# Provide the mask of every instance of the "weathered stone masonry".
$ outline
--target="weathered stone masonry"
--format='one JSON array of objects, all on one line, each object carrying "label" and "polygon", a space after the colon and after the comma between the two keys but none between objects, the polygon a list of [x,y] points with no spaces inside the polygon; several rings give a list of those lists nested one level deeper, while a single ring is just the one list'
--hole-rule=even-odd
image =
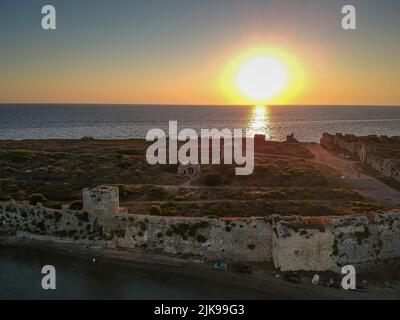
[{"label": "weathered stone masonry", "polygon": [[269,219],[258,218],[240,219],[185,218],[178,217],[140,216],[130,215],[102,220],[105,234],[113,236],[118,235],[117,243],[118,247],[129,248],[139,248],[173,254],[182,254],[195,257],[199,257],[211,260],[220,259],[232,261],[271,261],[272,255],[272,227]]},{"label": "weathered stone masonry", "polygon": [[118,200],[111,213],[107,206],[102,210],[91,200],[83,205],[87,210],[78,211],[70,210],[65,206],[60,210],[45,208],[41,205],[31,206],[27,202],[19,203],[12,201],[0,203],[0,232],[21,233],[48,236],[50,241],[71,239],[78,243],[84,241],[95,241],[109,247],[136,249],[182,255],[213,261],[218,260],[244,262],[273,262],[275,266],[283,271],[298,270],[322,271],[327,270],[338,271],[340,266],[348,264],[360,265],[400,257],[400,211],[395,211],[378,215],[338,217],[304,217],[296,216],[286,217],[275,215],[264,218],[225,219],[211,218],[192,218],[128,215],[120,210]]},{"label": "weathered stone masonry", "polygon": [[275,217],[273,243],[273,260],[276,267],[285,270],[326,270],[339,271],[341,266],[349,264],[361,266],[377,262],[400,257],[400,211],[394,211],[379,215],[318,218],[295,217],[287,218]]},{"label": "weathered stone masonry", "polygon": [[0,202],[0,231],[14,233],[18,231],[41,235],[49,235],[78,240],[79,239],[93,239],[99,236],[100,229],[97,223],[95,216],[87,214],[87,212],[70,210],[66,207],[60,210],[45,208],[39,202],[36,206],[32,206],[27,202],[16,202],[12,200],[8,202]]},{"label": "weathered stone masonry", "polygon": [[400,137],[372,136],[358,137],[354,135],[345,135],[338,133],[335,135],[324,133],[320,142],[322,146],[328,149],[337,148],[345,150],[360,159],[361,163],[374,169],[380,172],[385,176],[400,181]]}]

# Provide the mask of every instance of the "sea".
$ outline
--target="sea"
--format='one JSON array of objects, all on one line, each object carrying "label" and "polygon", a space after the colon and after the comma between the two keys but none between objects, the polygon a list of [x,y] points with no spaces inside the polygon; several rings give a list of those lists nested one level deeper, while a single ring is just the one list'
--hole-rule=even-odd
[{"label": "sea", "polygon": [[164,130],[168,134],[168,121],[177,121],[179,129],[190,128],[195,129],[198,133],[202,129],[241,129],[249,136],[256,134],[265,134],[268,139],[280,141],[285,140],[287,135],[293,133],[298,140],[308,142],[318,142],[324,132],[335,133],[339,132],[360,135],[377,135],[400,136],[400,107],[396,106],[232,106],[150,105],[103,105],[27,104],[0,104],[0,140],[19,139],[79,139],[83,137],[92,137],[98,139],[121,139],[144,138],[150,129],[157,128]]},{"label": "sea", "polygon": [[[157,267],[146,265],[133,265],[121,262],[99,259],[93,261],[92,257],[75,256],[62,253],[31,248],[15,247],[0,247],[0,300],[25,300],[29,299],[50,300],[77,300],[94,299],[101,300],[105,299],[118,300],[179,300],[254,299],[273,299],[282,298],[270,290],[264,290],[243,286],[236,282],[218,281],[215,276],[211,278],[193,275],[186,275],[179,267],[176,271],[167,270],[161,266]],[[52,265],[56,270],[55,276],[56,286],[55,290],[44,290],[41,283],[44,276],[41,269],[46,265]]]}]

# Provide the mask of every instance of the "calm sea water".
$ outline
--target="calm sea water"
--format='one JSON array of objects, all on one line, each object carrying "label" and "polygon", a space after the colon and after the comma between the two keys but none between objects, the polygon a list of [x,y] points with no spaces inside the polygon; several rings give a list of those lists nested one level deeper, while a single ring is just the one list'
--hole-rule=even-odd
[{"label": "calm sea water", "polygon": [[[229,284],[197,277],[180,274],[180,269],[175,272],[160,270],[153,270],[147,266],[137,267],[120,263],[106,262],[98,259],[94,265],[90,257],[82,258],[34,249],[0,247],[0,299],[150,299],[180,299],[263,299],[282,298],[275,294],[245,287],[235,284]],[[57,290],[44,291],[41,287],[42,276],[41,271],[42,267],[48,264],[53,265],[56,269]]]},{"label": "calm sea water", "polygon": [[152,128],[159,128],[167,130],[169,120],[177,120],[180,128],[192,128],[196,130],[218,128],[239,128],[248,130],[249,134],[258,133],[265,133],[271,140],[284,140],[287,134],[294,133],[296,137],[302,141],[319,141],[323,132],[335,133],[340,132],[361,135],[375,134],[382,135],[400,135],[400,107],[352,106],[279,106],[257,107],[247,106],[157,106],[123,105],[0,105],[0,139],[40,139],[79,138],[86,136],[103,139],[143,138],[148,130]]}]

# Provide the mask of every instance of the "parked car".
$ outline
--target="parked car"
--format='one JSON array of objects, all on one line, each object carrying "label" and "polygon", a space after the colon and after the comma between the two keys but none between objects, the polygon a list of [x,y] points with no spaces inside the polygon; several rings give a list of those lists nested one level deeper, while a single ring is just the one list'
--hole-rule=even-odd
[{"label": "parked car", "polygon": [[341,281],[337,280],[339,279],[332,278],[330,278],[324,282],[324,285],[328,287],[339,288],[341,288]]},{"label": "parked car", "polygon": [[215,264],[214,262],[213,268],[214,270],[223,271],[227,271],[228,266],[227,265],[226,263],[222,262],[216,262]]},{"label": "parked car", "polygon": [[232,270],[235,272],[241,273],[244,274],[251,274],[252,272],[252,267],[247,265],[239,264],[232,266]]},{"label": "parked car", "polygon": [[288,281],[292,283],[299,284],[301,281],[300,276],[295,272],[293,273],[285,273],[284,278],[284,280]]}]

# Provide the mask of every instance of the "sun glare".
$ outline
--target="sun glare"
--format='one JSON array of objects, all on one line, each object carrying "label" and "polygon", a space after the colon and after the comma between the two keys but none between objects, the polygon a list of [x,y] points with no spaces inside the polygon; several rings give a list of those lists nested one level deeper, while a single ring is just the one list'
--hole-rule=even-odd
[{"label": "sun glare", "polygon": [[238,87],[244,95],[253,100],[258,100],[267,99],[275,96],[283,90],[287,79],[287,72],[283,63],[274,57],[264,56],[257,56],[250,59],[243,64],[238,73],[236,81]]},{"label": "sun glare", "polygon": [[292,97],[300,92],[303,86],[303,73],[297,61],[293,56],[282,50],[275,48],[256,47],[243,52],[232,59],[227,65],[221,77],[221,86],[222,90],[229,99],[238,104],[251,104],[260,105],[276,103],[286,103],[291,101]]},{"label": "sun glare", "polygon": [[254,136],[256,134],[261,134],[265,135],[267,139],[271,139],[274,135],[272,124],[270,118],[270,112],[268,107],[259,105],[260,106],[255,106],[250,114],[247,130],[250,137]]}]

